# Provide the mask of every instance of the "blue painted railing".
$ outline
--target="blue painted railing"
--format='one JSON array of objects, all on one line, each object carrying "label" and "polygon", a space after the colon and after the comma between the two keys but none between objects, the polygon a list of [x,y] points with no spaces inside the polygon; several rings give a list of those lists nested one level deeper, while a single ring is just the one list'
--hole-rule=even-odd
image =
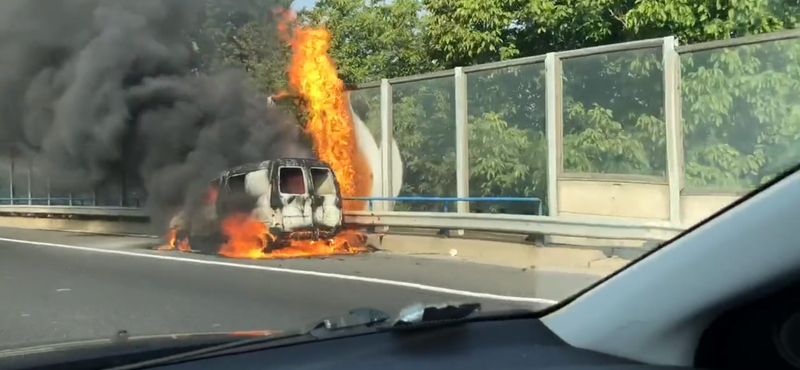
[{"label": "blue painted railing", "polygon": [[378,201],[411,202],[439,202],[443,204],[443,211],[448,212],[448,203],[453,202],[532,202],[537,204],[537,215],[542,215],[542,200],[532,197],[467,197],[463,198],[455,197],[345,197],[344,201],[367,201],[369,211],[373,211],[373,202]]}]

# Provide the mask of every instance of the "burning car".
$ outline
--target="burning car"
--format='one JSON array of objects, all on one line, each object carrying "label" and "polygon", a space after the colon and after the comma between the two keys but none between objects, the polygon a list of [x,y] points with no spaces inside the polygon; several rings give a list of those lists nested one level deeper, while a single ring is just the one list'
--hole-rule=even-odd
[{"label": "burning car", "polygon": [[263,230],[254,243],[263,246],[262,252],[267,252],[287,246],[294,240],[303,241],[313,241],[333,238],[342,231],[342,199],[337,178],[328,164],[315,159],[286,158],[243,165],[222,172],[219,177],[211,181],[208,200],[200,211],[181,210],[170,222],[170,227],[178,244],[187,243],[194,250],[207,253],[216,251],[227,239],[220,227],[224,220],[237,215],[245,215],[248,219],[255,220]]}]

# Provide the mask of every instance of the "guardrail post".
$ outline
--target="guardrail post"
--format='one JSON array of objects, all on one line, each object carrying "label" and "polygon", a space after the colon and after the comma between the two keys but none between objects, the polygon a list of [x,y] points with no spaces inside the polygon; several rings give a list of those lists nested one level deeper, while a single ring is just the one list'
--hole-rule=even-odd
[{"label": "guardrail post", "polygon": [[[381,135],[381,196],[387,198],[393,196],[393,171],[392,167],[393,145],[393,116],[392,112],[393,100],[393,89],[388,79],[382,79],[380,89],[381,98],[380,103]],[[390,201],[380,201],[377,209],[388,212],[394,210],[394,202]],[[388,232],[388,226],[380,226],[374,231],[383,232]]]},{"label": "guardrail post", "polygon": [[669,200],[670,222],[676,225],[681,223],[681,205],[680,194],[683,187],[683,158],[682,127],[680,105],[680,58],[675,49],[677,42],[675,36],[663,37],[662,55],[664,86],[664,102],[666,133],[667,175],[669,187]]},{"label": "guardrail post", "polygon": [[[467,198],[470,196],[469,185],[469,161],[468,142],[469,136],[468,117],[467,77],[462,67],[456,67],[454,73],[455,90],[454,93],[455,101],[456,167],[457,198]],[[457,209],[457,213],[470,213],[470,206],[469,202],[461,201],[456,201]],[[450,230],[458,235],[464,235],[464,230]]]}]

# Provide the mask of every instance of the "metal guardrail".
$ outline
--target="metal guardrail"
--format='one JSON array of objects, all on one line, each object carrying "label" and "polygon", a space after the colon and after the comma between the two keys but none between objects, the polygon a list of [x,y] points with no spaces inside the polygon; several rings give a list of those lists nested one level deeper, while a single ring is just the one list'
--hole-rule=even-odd
[{"label": "metal guardrail", "polygon": [[[637,222],[621,220],[581,217],[558,217],[502,214],[467,213],[393,212],[354,211],[345,213],[345,223],[366,226],[404,227],[446,230],[470,230],[503,233],[552,236],[561,236],[604,239],[633,240],[668,240],[682,232],[686,228],[659,222]],[[143,209],[124,207],[4,205],[0,207],[0,214],[26,216],[72,215],[86,217],[122,217],[148,219]]]},{"label": "metal guardrail", "polygon": [[[0,197],[0,205],[36,205],[59,206],[75,206],[79,207],[90,206],[97,206],[102,207],[106,206],[115,207],[120,207],[124,204],[133,204],[132,208],[140,207],[144,203],[143,199],[135,197],[130,197],[126,199],[119,197],[108,197],[101,199],[98,197],[87,197],[15,197],[11,198],[7,197]],[[97,203],[106,203],[104,205]]]},{"label": "metal guardrail", "polygon": [[344,201],[368,201],[368,211],[373,211],[374,202],[379,201],[404,202],[432,202],[443,203],[443,212],[448,212],[448,203],[453,202],[496,202],[494,203],[508,202],[515,203],[513,202],[537,203],[537,215],[543,215],[543,207],[542,202],[539,198],[531,197],[466,197],[462,198],[456,197],[344,197]]},{"label": "metal guardrail", "polygon": [[346,223],[368,226],[377,226],[446,229],[460,229],[504,233],[553,236],[583,237],[597,239],[641,240],[668,240],[683,232],[685,228],[657,222],[633,222],[625,220],[614,220],[578,217],[560,217],[496,214],[456,213],[400,212],[379,212],[358,211],[345,213]]},{"label": "metal guardrail", "polygon": [[49,206],[29,205],[0,205],[0,214],[38,215],[66,215],[87,216],[112,217],[149,218],[143,208],[125,207],[91,206],[63,206],[53,205]]},{"label": "metal guardrail", "polygon": [[[533,197],[469,197],[465,198],[451,197],[344,197],[344,201],[368,201],[368,211],[373,211],[374,202],[381,201],[404,202],[435,202],[443,204],[443,212],[448,212],[448,203],[455,202],[483,202],[506,203],[536,203],[537,207],[537,215],[543,215],[543,205],[541,199]],[[102,209],[106,208],[113,209],[138,209],[140,204],[138,199],[134,199],[136,207],[123,207],[118,205],[122,204],[121,199],[113,199],[114,201],[105,200],[106,204],[118,204],[116,206],[106,205],[97,205],[97,198],[79,197],[52,197],[46,198],[42,197],[40,198],[0,198],[0,207],[4,206],[10,206],[21,207],[28,206],[39,207],[43,206],[54,207],[68,207],[91,208],[93,207]]]}]

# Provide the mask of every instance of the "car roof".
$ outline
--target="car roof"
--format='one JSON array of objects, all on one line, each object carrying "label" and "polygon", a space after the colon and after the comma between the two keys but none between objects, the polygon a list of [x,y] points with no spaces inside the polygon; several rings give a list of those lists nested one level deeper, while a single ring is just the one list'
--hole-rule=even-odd
[{"label": "car roof", "polygon": [[274,159],[240,165],[229,169],[222,172],[219,177],[232,176],[238,175],[269,168],[276,164],[279,166],[308,167],[316,167],[331,168],[328,164],[320,160],[313,158],[280,158],[278,159]]}]

